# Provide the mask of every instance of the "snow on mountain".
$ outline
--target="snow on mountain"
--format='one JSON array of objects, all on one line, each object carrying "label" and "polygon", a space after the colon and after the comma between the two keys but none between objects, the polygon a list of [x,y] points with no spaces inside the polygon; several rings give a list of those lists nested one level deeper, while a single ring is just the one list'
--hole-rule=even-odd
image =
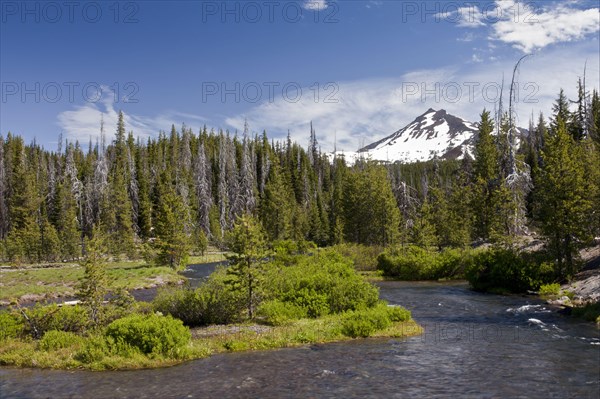
[{"label": "snow on mountain", "polygon": [[394,162],[394,161],[407,162],[426,161],[431,159],[435,156],[445,159],[462,159],[466,153],[472,157],[474,138],[477,128],[476,124],[450,114],[443,110],[429,109],[405,127],[385,138],[359,149],[357,153],[337,151],[336,156],[343,155],[350,164],[358,157],[369,158],[375,160]]}]

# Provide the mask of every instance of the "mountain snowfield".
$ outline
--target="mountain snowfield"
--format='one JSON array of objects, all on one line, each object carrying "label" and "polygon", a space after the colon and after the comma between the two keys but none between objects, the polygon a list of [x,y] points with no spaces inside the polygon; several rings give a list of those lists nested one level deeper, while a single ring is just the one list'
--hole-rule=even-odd
[{"label": "mountain snowfield", "polygon": [[461,159],[467,154],[473,158],[473,148],[475,136],[477,132],[477,124],[449,114],[444,110],[435,110],[430,108],[405,127],[385,138],[364,147],[355,152],[341,151],[329,154],[330,157],[343,155],[348,163],[353,163],[355,159],[362,157],[368,159],[392,162],[398,161],[405,163],[430,160],[435,157],[446,159]]}]

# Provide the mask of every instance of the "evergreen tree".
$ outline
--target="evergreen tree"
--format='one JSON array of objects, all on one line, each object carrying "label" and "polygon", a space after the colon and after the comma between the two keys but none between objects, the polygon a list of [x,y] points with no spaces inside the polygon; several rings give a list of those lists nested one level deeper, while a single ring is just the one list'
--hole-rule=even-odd
[{"label": "evergreen tree", "polygon": [[105,269],[106,239],[101,229],[95,228],[91,239],[86,239],[86,245],[87,251],[81,265],[84,269],[84,275],[80,282],[78,296],[84,305],[90,309],[90,318],[95,325],[99,325],[101,320],[102,305],[105,297],[108,291],[109,280]]},{"label": "evergreen tree", "polygon": [[544,166],[539,176],[537,196],[537,217],[543,233],[546,238],[549,252],[555,257],[558,276],[563,279],[573,275],[576,271],[577,250],[588,237],[589,232],[586,228],[586,218],[592,202],[587,198],[586,181],[584,159],[581,148],[568,133],[566,126],[561,116],[556,115],[557,127],[547,140],[542,155]]},{"label": "evergreen tree", "polygon": [[158,263],[167,265],[175,269],[183,269],[187,264],[188,254],[191,248],[191,241],[190,236],[185,232],[189,229],[185,222],[187,214],[184,204],[180,197],[163,181],[161,192],[160,201],[157,212],[154,218],[156,222],[155,227],[156,238],[155,245],[158,250]]},{"label": "evergreen tree", "polygon": [[252,319],[255,313],[255,309],[259,301],[263,282],[263,275],[265,260],[267,256],[267,247],[264,233],[260,224],[254,217],[246,214],[239,218],[230,232],[227,238],[228,248],[234,254],[227,256],[231,264],[227,270],[229,277],[228,282],[233,289],[244,293],[248,318]]},{"label": "evergreen tree", "polygon": [[288,239],[292,237],[291,228],[294,204],[291,200],[291,193],[283,178],[279,167],[276,165],[270,168],[269,176],[266,182],[264,192],[259,211],[260,219],[270,241]]},{"label": "evergreen tree", "polygon": [[488,240],[494,236],[497,232],[502,230],[501,223],[498,216],[498,212],[501,202],[501,192],[502,182],[500,177],[501,173],[499,163],[500,157],[492,133],[494,129],[494,125],[491,119],[488,111],[484,110],[479,124],[478,135],[474,150],[475,160],[473,166],[473,194],[471,207],[473,210],[474,217],[473,232],[476,239]]}]

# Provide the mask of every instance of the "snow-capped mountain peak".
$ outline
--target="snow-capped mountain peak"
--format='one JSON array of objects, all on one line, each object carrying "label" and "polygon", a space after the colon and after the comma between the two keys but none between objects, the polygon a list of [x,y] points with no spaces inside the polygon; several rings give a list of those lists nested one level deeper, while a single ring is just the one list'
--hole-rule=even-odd
[{"label": "snow-capped mountain peak", "polygon": [[477,131],[477,126],[473,123],[447,113],[445,110],[435,110],[430,108],[406,126],[387,137],[364,147],[359,150],[357,155],[376,160],[409,162],[426,161],[436,156],[441,158],[454,159],[460,159],[466,154],[472,155],[473,136]]}]

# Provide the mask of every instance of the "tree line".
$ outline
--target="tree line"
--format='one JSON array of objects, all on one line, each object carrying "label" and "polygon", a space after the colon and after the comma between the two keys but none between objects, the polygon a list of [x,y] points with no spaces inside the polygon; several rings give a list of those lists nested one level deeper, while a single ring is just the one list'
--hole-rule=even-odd
[{"label": "tree line", "polygon": [[116,257],[150,256],[157,262],[177,267],[184,264],[187,253],[203,251],[208,242],[223,248],[225,235],[241,215],[252,214],[260,220],[269,241],[283,240],[310,241],[322,246],[345,242],[385,246],[410,243],[424,247],[460,247],[476,242],[493,242],[512,246],[517,238],[532,231],[542,233],[560,275],[573,274],[577,249],[600,234],[600,103],[597,90],[587,94],[580,81],[578,98],[570,102],[561,90],[548,121],[543,115],[531,122],[527,134],[519,133],[510,112],[482,112],[472,157],[457,161],[435,159],[426,163],[390,164],[361,159],[351,166],[340,156],[329,157],[320,151],[315,130],[311,127],[308,149],[290,140],[269,141],[266,132],[252,136],[247,125],[241,134],[202,129],[197,134],[185,125],[144,141],[126,130],[123,114],[119,114],[115,139],[107,144],[103,125],[98,140],[83,147],[81,143],[60,140],[59,149],[50,152],[34,142],[26,145],[21,137],[10,133],[0,140],[0,244],[2,259],[13,262],[47,262],[77,259],[86,254],[86,240],[96,231],[105,235],[111,254]]}]

